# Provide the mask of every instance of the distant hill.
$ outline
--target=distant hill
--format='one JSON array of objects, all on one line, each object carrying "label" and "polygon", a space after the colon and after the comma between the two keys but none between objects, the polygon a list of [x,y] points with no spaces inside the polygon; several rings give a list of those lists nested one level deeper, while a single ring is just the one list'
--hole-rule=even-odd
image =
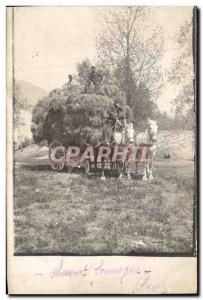
[{"label": "distant hill", "polygon": [[32,111],[34,106],[39,100],[48,95],[48,92],[41,88],[34,85],[29,82],[24,81],[20,80],[16,80],[16,87],[17,85],[23,98],[27,100],[28,108],[22,109],[21,110],[21,123],[18,128],[14,128],[14,141],[16,146],[15,146],[18,150],[19,145],[23,143],[28,139],[32,139],[32,134],[30,129],[31,127]]},{"label": "distant hill", "polygon": [[29,82],[24,81],[20,80],[16,80],[16,83],[19,87],[22,94],[23,98],[26,98],[30,106],[31,104],[32,108],[38,101],[39,100],[46,96],[47,96],[48,92],[45,90]]}]

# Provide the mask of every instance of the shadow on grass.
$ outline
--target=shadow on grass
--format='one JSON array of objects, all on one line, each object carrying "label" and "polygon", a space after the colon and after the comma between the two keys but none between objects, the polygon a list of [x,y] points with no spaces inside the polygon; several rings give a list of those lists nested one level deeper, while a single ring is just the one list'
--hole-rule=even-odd
[{"label": "shadow on grass", "polygon": [[59,173],[75,173],[79,174],[81,173],[85,173],[85,172],[83,168],[71,167],[66,166],[61,170],[54,170],[48,165],[29,165],[25,164],[27,165],[22,165],[19,167],[23,170],[30,171],[37,171],[35,172],[42,171],[47,171],[47,170],[52,172]]},{"label": "shadow on grass", "polygon": [[46,171],[48,170],[53,171],[49,165],[22,165],[21,164],[20,169],[30,171]]},{"label": "shadow on grass", "polygon": [[[84,168],[72,167],[66,166],[61,170],[60,171],[54,170],[48,165],[22,165],[21,164],[20,169],[27,171],[41,172],[42,171],[49,171],[59,173],[66,173],[81,174],[86,175],[87,178],[90,179],[101,177],[101,172],[102,172],[101,168],[93,169],[92,170],[89,174],[86,174]],[[111,169],[105,169],[105,177],[108,178],[114,178],[118,179],[119,175],[118,172],[110,170]],[[136,180],[142,180],[142,175],[131,174],[131,179]],[[127,176],[128,175],[124,174],[123,178],[127,178]]]}]

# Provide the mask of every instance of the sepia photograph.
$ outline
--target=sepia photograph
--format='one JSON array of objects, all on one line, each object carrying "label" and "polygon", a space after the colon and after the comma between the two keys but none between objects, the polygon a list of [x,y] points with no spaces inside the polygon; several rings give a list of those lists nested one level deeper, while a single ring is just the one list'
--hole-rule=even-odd
[{"label": "sepia photograph", "polygon": [[[87,7],[48,8],[34,7],[15,7],[13,11],[14,73],[13,125],[14,135],[14,199],[15,253],[25,254],[32,253],[51,253],[87,255],[101,254],[174,253],[188,253],[195,254],[194,233],[194,192],[195,126],[193,81],[194,77],[192,36],[193,30],[193,11],[191,7],[121,7],[99,8]],[[129,158],[132,145],[136,147],[134,160]],[[102,159],[98,160],[99,151]],[[113,151],[116,158],[113,162]]]},{"label": "sepia photograph", "polygon": [[[197,9],[191,6],[40,6],[16,6],[7,8],[7,38],[10,44],[10,55],[6,65],[11,69],[10,97],[9,124],[12,134],[12,209],[8,212],[13,224],[13,243],[12,252],[14,257],[25,256],[119,256],[196,257],[197,253],[197,113],[197,48]],[[64,269],[64,260],[57,262],[58,271]],[[101,261],[98,268],[105,267]]]}]

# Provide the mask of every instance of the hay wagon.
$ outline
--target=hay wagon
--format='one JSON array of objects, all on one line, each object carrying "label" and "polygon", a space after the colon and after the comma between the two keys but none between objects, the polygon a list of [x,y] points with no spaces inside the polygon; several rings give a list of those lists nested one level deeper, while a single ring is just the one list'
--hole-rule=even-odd
[{"label": "hay wagon", "polygon": [[[80,148],[80,153],[76,156],[70,159],[67,156],[67,148],[63,146],[60,142],[56,141],[49,146],[49,161],[50,165],[53,170],[59,171],[64,170],[65,166],[70,167],[76,166],[79,168],[84,168],[84,169],[87,175],[88,174],[93,171],[97,169],[100,169],[105,163],[105,167],[106,167],[112,170],[116,169],[116,165],[111,162],[111,159],[112,155],[110,154],[109,158],[103,159],[100,160],[102,161],[98,161],[99,147],[100,146],[96,146],[92,147],[93,151],[93,159],[87,158],[81,161],[81,159],[83,156],[88,146],[83,146],[85,147]],[[114,148],[112,145],[111,148],[111,152],[112,154]]]},{"label": "hay wagon", "polygon": [[[148,158],[148,153],[152,145],[147,144],[143,144],[138,146],[134,146],[134,157],[132,150],[132,145],[127,145],[127,148],[125,144],[116,145],[118,144],[112,144],[109,146],[109,153],[108,157],[103,157],[99,160],[99,150],[102,145],[92,147],[93,158],[89,158],[89,157],[82,159],[88,146],[81,147],[79,153],[70,159],[67,154],[69,149],[65,147],[59,142],[55,141],[49,146],[49,162],[52,169],[58,171],[62,171],[65,167],[72,168],[70,167],[84,168],[86,174],[88,174],[102,168],[108,169],[113,173],[117,174],[121,168],[131,164],[132,173],[139,175],[140,166],[144,164]],[[124,160],[122,155],[117,155],[115,160],[113,159],[115,148],[117,152],[127,151]]]}]

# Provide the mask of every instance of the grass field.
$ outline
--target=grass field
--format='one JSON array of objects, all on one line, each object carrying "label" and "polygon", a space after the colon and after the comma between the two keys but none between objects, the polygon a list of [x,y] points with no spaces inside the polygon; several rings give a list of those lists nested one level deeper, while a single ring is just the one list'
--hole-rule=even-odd
[{"label": "grass field", "polygon": [[[192,147],[192,132],[160,132],[159,137],[159,147],[154,165],[154,180],[149,183],[143,182],[138,178],[130,180],[124,179],[120,180],[108,176],[105,182],[100,179],[99,174],[85,175],[81,169],[75,169],[70,173],[66,170],[60,173],[51,170],[48,164],[46,148],[40,149],[35,145],[26,149],[22,152],[16,152],[14,181],[15,185],[14,194],[15,253],[53,253],[86,254],[125,254],[145,252],[150,253],[190,253],[193,249],[193,222],[194,166]],[[162,158],[165,152],[169,152],[171,156],[170,160]],[[186,148],[183,152],[181,143]]]}]

